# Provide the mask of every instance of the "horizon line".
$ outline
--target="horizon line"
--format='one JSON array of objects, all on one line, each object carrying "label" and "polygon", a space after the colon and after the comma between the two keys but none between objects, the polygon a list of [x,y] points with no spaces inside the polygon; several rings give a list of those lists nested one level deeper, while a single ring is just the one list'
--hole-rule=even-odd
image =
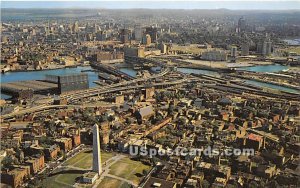
[{"label": "horizon line", "polygon": [[87,7],[46,7],[42,8],[32,7],[33,8],[25,7],[6,7],[2,8],[1,6],[1,9],[29,9],[27,10],[34,9],[61,9],[61,10],[65,9],[69,9],[88,10],[220,10],[239,11],[289,11],[293,10],[296,11],[300,11],[300,8],[286,9],[239,9],[221,8],[196,8],[192,9],[184,8],[109,8],[101,7],[97,8]]},{"label": "horizon line", "polygon": [[253,0],[238,1],[234,0],[214,0],[210,1],[206,0],[198,1],[193,0],[181,1],[168,1],[164,0],[162,1],[156,0],[152,1],[146,0],[132,1],[128,0],[120,1],[78,1],[55,1],[2,1],[1,5],[1,9],[9,9],[7,8],[16,9],[154,9],[187,10],[216,10],[220,9],[235,10],[300,10],[300,1],[294,0],[289,0],[285,1],[281,0],[273,0],[275,1],[265,0],[261,1]]}]

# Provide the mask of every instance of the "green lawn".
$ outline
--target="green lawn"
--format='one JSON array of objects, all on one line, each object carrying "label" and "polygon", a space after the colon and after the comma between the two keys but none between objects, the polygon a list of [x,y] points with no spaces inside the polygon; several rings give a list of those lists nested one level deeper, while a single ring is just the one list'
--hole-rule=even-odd
[{"label": "green lawn", "polygon": [[70,188],[73,186],[71,185],[67,185],[60,183],[59,183],[55,181],[55,177],[48,177],[47,179],[43,181],[42,187],[49,188],[57,187],[64,188]]},{"label": "green lawn", "polygon": [[[92,150],[84,150],[86,151],[82,151],[73,157],[67,160],[63,165],[66,166],[72,166],[85,169],[90,169],[92,166]],[[106,162],[106,161],[112,157],[114,156],[112,155],[114,154],[102,151],[101,150],[101,155],[102,163]]]},{"label": "green lawn", "polygon": [[56,182],[62,182],[66,184],[73,185],[75,183],[75,179],[78,178],[79,178],[83,175],[80,173],[69,173],[67,174],[61,174],[56,177]]},{"label": "green lawn", "polygon": [[80,178],[84,172],[85,171],[82,171],[70,168],[65,168],[67,169],[59,170],[55,171],[55,172],[43,182],[43,187],[51,188],[56,187],[72,187],[74,184],[77,178]]},{"label": "green lawn", "polygon": [[[79,153],[65,162],[62,166],[69,166],[64,169],[60,169],[56,172],[54,172],[52,176],[47,178],[45,181],[46,187],[71,187],[75,182],[77,178],[81,177],[83,173],[87,170],[91,168],[92,164],[92,150],[86,150]],[[126,157],[117,162],[110,167],[109,174],[124,178],[134,182],[134,183],[139,184],[143,176],[143,170],[149,171],[152,167],[145,165],[139,161],[130,160],[132,159]],[[113,178],[105,177],[101,182],[98,187],[122,188],[126,188],[130,187],[127,183]],[[103,163],[115,155],[112,153],[105,152],[101,152],[102,159],[102,163]],[[81,168],[85,170],[75,169]]]},{"label": "green lawn", "polygon": [[137,184],[139,183],[143,176],[143,170],[145,170],[149,171],[151,168],[150,166],[146,165],[145,165],[139,161],[135,161],[128,158],[124,158],[111,166],[110,169],[109,174],[128,179],[128,180],[132,181]]},{"label": "green lawn", "polygon": [[124,182],[123,181],[108,177],[104,177],[104,178],[97,187],[98,188],[130,188],[130,185],[128,183]]},{"label": "green lawn", "polygon": [[92,153],[88,153],[88,151],[82,151],[73,157],[69,159],[65,162],[64,163],[63,165],[65,166],[72,165],[76,163],[90,155],[92,155]]},{"label": "green lawn", "polygon": [[[44,185],[43,187],[51,188],[56,187],[63,188],[72,187],[76,181],[76,179],[81,177],[86,171],[87,170],[91,169],[92,165],[92,150],[90,149],[91,150],[86,150],[82,151],[73,157],[67,160],[62,166],[64,166],[64,169],[60,169],[55,172],[52,173],[52,176],[48,177],[47,178],[43,183]],[[101,154],[103,163],[112,157],[113,157],[114,154],[102,151]],[[81,168],[86,170],[79,170],[74,168]]]}]

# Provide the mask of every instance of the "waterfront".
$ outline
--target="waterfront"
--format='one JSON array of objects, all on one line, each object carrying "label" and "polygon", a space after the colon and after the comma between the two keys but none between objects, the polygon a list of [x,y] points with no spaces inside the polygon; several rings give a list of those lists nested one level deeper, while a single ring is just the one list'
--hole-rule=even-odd
[{"label": "waterfront", "polygon": [[274,64],[272,65],[260,65],[256,66],[246,67],[237,68],[237,70],[243,70],[255,72],[279,72],[285,70],[286,70],[290,67],[288,66],[286,66],[278,64]]},{"label": "waterfront", "polygon": [[136,71],[131,68],[122,68],[118,69],[122,72],[123,72],[133,77],[136,77],[137,71]]},{"label": "waterfront", "polygon": [[296,39],[284,39],[283,41],[287,42],[289,46],[290,45],[300,45],[300,39],[298,38]]},{"label": "waterfront", "polygon": [[[89,70],[91,69],[90,65],[85,67],[78,67],[61,69],[49,70],[34,71],[16,72],[8,72],[4,74],[1,74],[1,83],[13,82],[25,80],[44,80],[46,75],[50,74],[55,75],[64,75],[81,73],[82,70]],[[88,74],[89,84],[89,88],[97,86],[95,85],[97,84],[93,83],[94,81],[98,80],[98,73],[89,71],[88,72],[84,72]],[[1,93],[1,99],[6,99],[10,97],[9,95],[4,95],[6,94]]]},{"label": "waterfront", "polygon": [[[34,71],[24,72],[8,72],[1,75],[1,83],[12,82],[24,80],[41,80],[45,79],[45,75],[49,74],[62,75],[81,73],[82,70],[89,70],[93,69],[89,66],[85,67],[78,67],[61,69],[51,70]],[[240,70],[247,70],[257,72],[278,72],[289,68],[286,66],[275,64],[276,65],[257,66],[240,68]],[[257,86],[266,87],[283,91],[295,93],[299,93],[299,91],[289,88],[281,86],[259,82],[253,81],[246,81],[249,83]],[[215,76],[220,76],[218,72],[206,70],[197,69],[183,68],[178,68],[177,70],[183,73],[187,73],[188,74],[192,73],[199,74],[205,74]],[[89,88],[97,86],[94,82],[94,81],[98,80],[98,72],[87,71],[89,79]],[[131,76],[136,77],[137,72],[131,68],[120,68],[120,72],[121,71]],[[2,99],[6,99],[10,97],[10,96],[4,94],[0,94]]]},{"label": "waterfront", "polygon": [[273,84],[267,83],[251,80],[246,80],[245,82],[248,84],[254,85],[256,86],[269,88],[278,90],[292,93],[299,94],[300,94],[300,91],[298,90],[286,87]]}]

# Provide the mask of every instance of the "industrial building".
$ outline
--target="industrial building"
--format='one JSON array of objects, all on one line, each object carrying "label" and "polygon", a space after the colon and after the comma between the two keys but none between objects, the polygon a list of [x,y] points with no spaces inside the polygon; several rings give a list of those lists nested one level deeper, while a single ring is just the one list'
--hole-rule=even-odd
[{"label": "industrial building", "polygon": [[88,89],[89,86],[88,81],[88,75],[83,73],[79,73],[81,74],[61,75],[63,76],[51,75],[47,75],[46,78],[47,81],[57,83],[58,85],[58,91],[60,94],[63,93],[76,90]]}]

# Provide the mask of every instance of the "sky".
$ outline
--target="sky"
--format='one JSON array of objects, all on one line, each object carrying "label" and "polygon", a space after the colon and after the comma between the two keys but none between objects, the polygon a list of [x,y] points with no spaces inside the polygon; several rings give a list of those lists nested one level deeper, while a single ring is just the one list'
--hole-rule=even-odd
[{"label": "sky", "polygon": [[234,10],[286,10],[295,9],[300,10],[300,0],[235,0],[215,0],[211,1],[207,0],[191,0],[185,1],[179,0],[167,0],[163,1],[155,0],[150,1],[144,0],[128,1],[124,0],[120,1],[98,0],[88,1],[77,1],[73,0],[65,1],[54,0],[50,1],[16,1],[1,1],[1,8],[94,8],[117,9],[144,8],[151,9],[220,9],[222,8]]}]

